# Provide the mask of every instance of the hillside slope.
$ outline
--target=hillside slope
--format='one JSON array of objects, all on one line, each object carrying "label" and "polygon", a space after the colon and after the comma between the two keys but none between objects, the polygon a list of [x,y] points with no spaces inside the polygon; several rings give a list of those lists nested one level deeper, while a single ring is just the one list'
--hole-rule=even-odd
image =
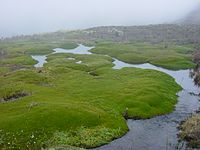
[{"label": "hillside slope", "polygon": [[189,13],[182,21],[182,23],[187,24],[196,24],[200,25],[200,4],[196,9]]},{"label": "hillside slope", "polygon": [[155,43],[166,42],[182,44],[187,44],[200,43],[200,25],[192,25],[188,24],[184,25],[172,24],[163,24],[159,25],[137,26],[108,26],[96,27],[83,30],[67,31],[66,32],[62,31],[51,33],[42,34],[26,36],[17,36],[12,38],[8,38],[0,40],[0,42],[4,42],[29,41],[39,41],[37,42],[46,41],[60,41],[58,42],[65,41],[72,41],[76,43],[100,42],[146,42]]}]

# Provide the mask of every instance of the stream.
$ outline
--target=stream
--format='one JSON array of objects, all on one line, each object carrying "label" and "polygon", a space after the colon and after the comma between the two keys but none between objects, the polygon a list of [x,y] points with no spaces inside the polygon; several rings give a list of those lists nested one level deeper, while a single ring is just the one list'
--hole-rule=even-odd
[{"label": "stream", "polygon": [[[184,89],[178,93],[177,92],[178,98],[178,102],[176,105],[175,109],[172,113],[152,118],[151,119],[139,120],[128,119],[127,123],[129,130],[127,134],[120,138],[115,140],[108,144],[94,149],[99,150],[173,150],[178,149],[183,150],[188,149],[185,142],[180,142],[177,136],[179,131],[177,128],[182,121],[189,117],[197,111],[200,107],[200,103],[199,101],[200,97],[198,95],[200,92],[200,88],[195,85],[192,78],[190,76],[190,70],[182,70],[174,71],[155,66],[151,64],[147,63],[141,64],[131,64],[112,58],[114,59],[113,63],[114,65],[113,69],[120,69],[126,67],[132,67],[144,69],[150,69],[160,71],[165,73],[169,75],[174,78],[177,83]],[[93,54],[88,51],[95,47],[87,47],[81,44],[77,48],[68,50],[60,48],[53,49],[54,52],[50,54],[61,53],[86,54]],[[39,62],[34,67],[43,67],[43,65],[46,61],[48,55],[36,55],[38,56],[32,56],[32,58]],[[81,63],[81,61],[77,61],[77,63]]]}]

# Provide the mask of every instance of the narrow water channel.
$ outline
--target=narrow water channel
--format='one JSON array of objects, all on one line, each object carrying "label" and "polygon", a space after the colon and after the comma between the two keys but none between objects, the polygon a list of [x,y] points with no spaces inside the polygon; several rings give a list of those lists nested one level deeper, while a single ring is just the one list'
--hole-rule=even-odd
[{"label": "narrow water channel", "polygon": [[[177,128],[181,121],[185,120],[189,116],[197,111],[200,107],[199,96],[197,96],[200,92],[200,88],[195,85],[192,78],[190,76],[190,70],[183,70],[175,71],[169,70],[149,64],[148,63],[136,65],[123,62],[114,58],[114,65],[113,69],[120,69],[126,67],[132,67],[144,69],[148,69],[157,70],[165,73],[169,75],[174,78],[177,83],[184,89],[178,93],[178,102],[176,105],[175,109],[172,113],[165,115],[155,117],[150,119],[140,120],[135,120],[131,119],[127,120],[127,124],[129,128],[129,132],[124,136],[118,139],[117,139],[106,145],[96,148],[96,150],[167,150],[184,149],[182,150],[188,149],[185,142],[179,142],[177,136],[178,132]],[[58,48],[54,49],[53,53],[63,53],[84,54],[93,54],[89,51],[94,47],[87,47],[83,45],[79,44],[77,48],[69,50]],[[35,67],[39,67],[43,66],[43,65],[46,60],[46,55],[41,57],[45,58],[40,61],[39,56],[32,56],[32,58],[38,61],[38,66],[36,63]]]},{"label": "narrow water channel", "polygon": [[174,71],[161,68],[147,63],[145,64],[136,65],[125,63],[116,59],[115,58],[114,65],[115,63],[114,69],[120,69],[124,67],[133,67],[145,69],[151,69],[160,71],[165,73],[173,77],[178,84],[182,86],[183,90],[178,93],[178,102],[176,105],[175,109],[172,113],[165,115],[155,117],[150,119],[140,120],[133,120],[131,119],[127,120],[128,128],[129,126],[129,131],[126,135],[121,138],[115,140],[108,144],[95,149],[97,150],[153,150],[180,150],[191,149],[186,147],[186,142],[180,142],[177,136],[178,132],[179,132],[177,128],[181,122],[194,113],[200,108],[200,103],[199,101],[200,97],[195,94],[200,94],[200,89],[194,84],[193,80],[190,76],[190,70],[184,70]]}]

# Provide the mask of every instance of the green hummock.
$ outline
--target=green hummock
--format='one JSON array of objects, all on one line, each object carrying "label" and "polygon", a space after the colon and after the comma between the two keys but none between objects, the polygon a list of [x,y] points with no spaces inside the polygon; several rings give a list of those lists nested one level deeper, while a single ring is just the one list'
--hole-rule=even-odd
[{"label": "green hummock", "polygon": [[[8,45],[6,53],[2,58],[0,62],[1,66],[3,66],[0,70],[1,74],[0,79],[0,99],[5,99],[9,101],[0,103],[0,147],[18,149],[18,148],[27,149],[36,149],[40,147],[47,147],[68,145],[78,147],[89,148],[101,145],[109,142],[115,138],[122,136],[128,131],[126,121],[123,116],[125,113],[127,118],[139,118],[143,119],[172,112],[177,101],[176,93],[181,89],[176,83],[172,77],[158,71],[138,69],[134,68],[125,68],[118,70],[112,69],[112,58],[108,56],[98,55],[87,55],[57,54],[48,56],[48,63],[45,64],[44,68],[38,69],[32,67],[36,62],[32,60],[27,51],[21,51],[19,46],[14,50],[14,43],[10,49]],[[174,45],[172,50],[168,49],[165,53],[170,55],[165,56],[162,52],[164,49],[159,50],[159,44],[153,53],[153,46],[146,44],[141,47],[141,45],[127,44],[101,44],[91,51],[110,55],[130,63],[137,63],[148,62],[168,68],[177,69],[188,68],[194,66],[191,61],[189,55],[185,54],[187,48],[176,47]],[[174,56],[177,61],[175,64],[173,60]],[[77,65],[76,61],[83,61]],[[66,59],[72,57],[76,60]],[[158,59],[160,55],[164,59]],[[13,69],[14,65],[19,68]],[[127,56],[122,50],[129,54]],[[28,94],[22,97],[23,93]],[[33,51],[31,52],[35,53],[39,50]]]}]

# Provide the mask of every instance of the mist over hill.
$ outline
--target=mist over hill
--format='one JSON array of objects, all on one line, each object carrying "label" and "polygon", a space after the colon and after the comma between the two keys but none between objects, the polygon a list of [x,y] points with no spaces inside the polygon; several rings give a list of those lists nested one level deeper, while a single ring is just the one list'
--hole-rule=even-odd
[{"label": "mist over hill", "polygon": [[42,0],[2,0],[0,3],[0,37],[10,37],[18,35],[24,35],[47,32],[52,32],[63,29],[70,30],[84,29],[93,27],[104,26],[135,26],[155,24],[164,24],[168,23],[170,24],[182,18],[197,7],[200,0],[132,0],[83,0],[62,0],[56,1]]},{"label": "mist over hill", "polygon": [[186,17],[181,20],[181,23],[186,24],[200,24],[200,4],[197,8],[196,6],[196,9],[195,9],[189,13]]},{"label": "mist over hill", "polygon": [[5,41],[9,42],[16,41],[25,41],[23,40],[39,42],[44,41],[53,41],[51,42],[60,41],[72,41],[77,43],[100,42],[142,42],[159,43],[161,42],[168,43],[187,44],[200,43],[200,25],[189,25],[167,24],[161,24],[159,25],[137,26],[104,26],[91,28],[83,30],[65,31],[61,31],[43,34],[39,34],[23,36],[17,36],[10,38],[5,38],[1,40],[0,41],[5,42]]},{"label": "mist over hill", "polygon": [[[89,3],[80,6],[86,6],[80,8],[78,12],[74,8],[80,1],[76,0],[75,2],[67,3],[70,6],[74,6],[70,9],[62,9],[62,11],[53,11],[56,7],[60,9],[67,2],[63,0],[62,3],[49,3],[36,1],[32,1],[27,3],[22,3],[21,11],[17,12],[19,8],[15,8],[14,4],[6,2],[1,4],[5,4],[5,8],[2,8],[0,15],[2,22],[0,26],[0,35],[2,41],[11,41],[23,39],[34,40],[45,40],[51,39],[51,41],[60,40],[66,40],[79,42],[90,41],[97,42],[101,41],[130,42],[135,41],[156,43],[163,42],[173,42],[182,44],[185,43],[200,43],[200,6],[199,4],[200,0],[195,0],[187,1],[177,0],[168,2],[166,1],[162,3],[160,0],[142,1],[132,0],[121,1],[117,3],[117,8],[115,1],[109,2],[105,7],[105,11],[103,11],[98,7],[106,4],[98,0],[98,5],[91,0],[86,1]],[[5,13],[9,7],[13,6],[12,16]],[[32,6],[38,6],[39,3],[41,7],[37,7],[38,13],[33,13]],[[73,25],[73,31],[60,30],[56,32],[52,32],[61,29],[70,29]],[[40,33],[41,32],[51,32],[53,33],[29,35],[28,34]],[[44,8],[42,7],[45,3],[52,7]],[[143,4],[148,4],[152,7],[144,8]],[[6,38],[6,35],[10,35],[12,38]],[[50,13],[44,13],[45,10]],[[90,5],[91,7],[86,10]],[[114,8],[112,4],[115,4]],[[15,36],[17,35],[23,35],[21,36]],[[179,20],[175,22],[176,21],[179,17]],[[77,29],[81,28],[81,30]],[[8,19],[13,18],[15,19]]]}]

